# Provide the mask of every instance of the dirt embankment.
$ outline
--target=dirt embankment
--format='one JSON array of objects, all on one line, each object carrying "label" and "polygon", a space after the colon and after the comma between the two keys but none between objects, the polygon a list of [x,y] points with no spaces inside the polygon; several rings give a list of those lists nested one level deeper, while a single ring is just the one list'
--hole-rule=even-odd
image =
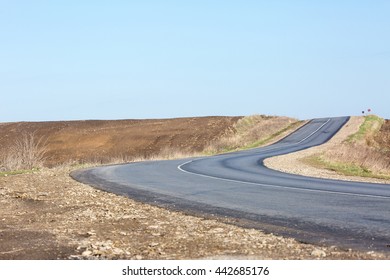
[{"label": "dirt embankment", "polygon": [[232,130],[233,126],[241,117],[203,117],[199,118],[160,119],[150,120],[122,120],[106,121],[100,120],[78,121],[36,122],[3,123],[0,127],[0,154],[5,154],[12,144],[24,133],[30,134],[34,132],[37,139],[42,139],[45,144],[46,151],[45,156],[47,165],[52,166],[64,163],[71,163],[98,162],[103,163],[110,162],[116,158],[130,161],[135,158],[147,158],[160,153],[165,149],[187,153],[200,152],[208,145],[228,132]]},{"label": "dirt embankment", "polygon": [[382,149],[389,159],[390,159],[390,120],[385,120],[385,121],[380,130],[378,134],[376,135],[375,140],[381,147]]}]

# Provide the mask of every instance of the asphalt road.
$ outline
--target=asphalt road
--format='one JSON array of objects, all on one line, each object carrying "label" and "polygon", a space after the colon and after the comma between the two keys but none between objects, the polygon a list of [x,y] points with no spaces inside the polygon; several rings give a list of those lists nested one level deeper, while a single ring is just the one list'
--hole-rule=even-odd
[{"label": "asphalt road", "polygon": [[389,253],[390,249],[390,185],[362,183],[320,179],[288,174],[268,169],[262,164],[265,158],[296,151],[325,143],[348,121],[348,116],[338,118],[315,119],[277,143],[266,147],[209,157],[178,160],[142,162],[94,168],[76,171],[71,174],[73,178],[104,190],[133,198],[140,201],[204,216],[210,216],[243,226],[256,228],[294,238],[306,242],[340,246],[346,248],[381,251]]}]

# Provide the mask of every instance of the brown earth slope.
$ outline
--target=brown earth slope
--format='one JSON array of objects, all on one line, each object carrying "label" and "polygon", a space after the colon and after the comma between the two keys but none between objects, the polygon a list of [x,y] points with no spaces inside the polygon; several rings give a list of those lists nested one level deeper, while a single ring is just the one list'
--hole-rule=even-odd
[{"label": "brown earth slope", "polygon": [[115,120],[111,121],[103,120],[75,121],[6,123],[0,124],[0,154],[5,154],[11,145],[24,133],[35,133],[37,139],[42,138],[46,143],[46,165],[51,166],[63,163],[75,162],[79,163],[86,162],[111,162],[115,157],[128,160],[141,157],[146,158],[158,154],[165,149],[177,150],[189,153],[200,152],[209,144],[231,130],[233,126],[241,117],[202,117],[198,118],[159,119],[151,120]]}]

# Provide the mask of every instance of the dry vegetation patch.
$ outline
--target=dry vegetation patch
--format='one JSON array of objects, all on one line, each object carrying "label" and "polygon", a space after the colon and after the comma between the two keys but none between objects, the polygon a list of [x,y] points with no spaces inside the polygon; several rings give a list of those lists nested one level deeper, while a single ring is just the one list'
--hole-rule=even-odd
[{"label": "dry vegetation patch", "polygon": [[18,138],[14,139],[14,142],[9,146],[7,151],[2,153],[0,156],[0,167],[2,172],[12,171],[19,170],[31,170],[31,169],[43,167],[45,159],[45,155],[47,151],[45,138],[41,137],[37,137],[35,132],[23,132]]},{"label": "dry vegetation patch", "polygon": [[339,145],[327,150],[321,155],[317,156],[317,160],[319,165],[334,171],[347,175],[385,179],[390,179],[390,158],[388,152],[388,147],[390,144],[385,142],[386,136],[386,127],[382,130],[385,121],[377,116],[371,115],[365,117],[362,123],[357,131],[349,136]]},{"label": "dry vegetation patch", "polygon": [[390,158],[390,120],[385,120],[381,127],[379,131],[380,132],[376,134],[374,140],[378,145],[381,149],[382,153],[386,155],[389,160]]},{"label": "dry vegetation patch", "polygon": [[299,127],[303,122],[291,118],[260,115],[253,115],[239,119],[227,133],[222,137],[218,139],[206,147],[204,151],[208,154],[213,154],[233,151],[241,149],[245,149],[257,147],[267,144],[280,139],[285,136],[290,132]]}]

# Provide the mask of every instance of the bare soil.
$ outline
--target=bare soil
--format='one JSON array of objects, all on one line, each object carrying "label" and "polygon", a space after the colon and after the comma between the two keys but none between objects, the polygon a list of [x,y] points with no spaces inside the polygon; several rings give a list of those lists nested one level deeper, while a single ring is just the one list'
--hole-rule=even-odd
[{"label": "bare soil", "polygon": [[0,202],[2,206],[0,210],[0,259],[206,259],[326,259],[386,259],[385,255],[375,252],[360,252],[334,247],[324,247],[301,243],[293,239],[267,234],[259,230],[243,228],[229,224],[227,220],[221,221],[192,216],[140,203],[130,199],[101,191],[74,181],[69,177],[70,167],[43,169],[33,174],[28,174],[0,177]]},{"label": "bare soil", "polygon": [[85,121],[36,123],[10,123],[0,124],[0,152],[4,153],[21,132],[35,132],[38,136],[47,138],[49,165],[58,167],[47,168],[32,173],[0,177],[0,259],[196,259],[200,258],[267,259],[389,259],[388,255],[376,252],[358,252],[347,248],[327,247],[301,243],[296,240],[265,233],[259,230],[242,228],[231,224],[228,219],[220,220],[192,216],[140,203],[130,199],[101,191],[75,181],[69,177],[69,173],[76,168],[68,164],[58,166],[61,163],[100,162],[111,161],[113,157],[140,158],[157,154],[167,148],[193,152],[200,151],[210,143],[231,132],[240,117],[210,117],[166,120]]},{"label": "bare soil", "polygon": [[150,120],[115,120],[111,121],[103,120],[73,121],[45,122],[25,122],[0,124],[0,154],[6,153],[10,146],[19,138],[22,133],[35,133],[37,138],[42,138],[46,143],[47,152],[45,156],[47,157],[46,165],[53,166],[63,163],[73,163],[96,162],[104,163],[111,162],[115,158],[129,160],[136,158],[147,158],[160,153],[165,149],[170,149],[190,153],[203,151],[205,147],[231,130],[233,126],[241,117],[203,117],[197,118],[158,119]]}]

